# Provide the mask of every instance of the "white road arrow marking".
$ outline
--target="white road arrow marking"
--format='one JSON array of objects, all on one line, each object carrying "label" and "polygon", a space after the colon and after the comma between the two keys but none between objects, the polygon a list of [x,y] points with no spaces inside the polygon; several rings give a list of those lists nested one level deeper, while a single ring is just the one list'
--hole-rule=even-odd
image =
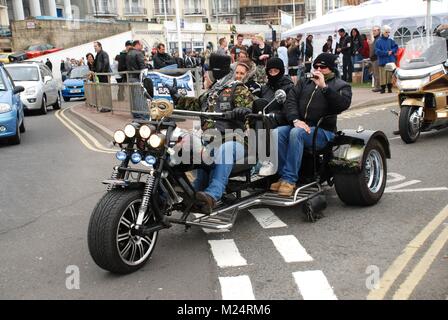
[{"label": "white road arrow marking", "polygon": [[[419,180],[409,180],[411,181],[404,182],[397,185],[391,186],[386,187],[385,192],[386,193],[395,193],[418,192],[422,192],[443,191],[448,191],[448,187],[442,187],[424,188],[408,189],[404,188],[409,186],[417,184],[422,182]],[[406,177],[397,173],[388,173],[388,178],[387,183],[389,184],[403,181],[407,178]]]}]

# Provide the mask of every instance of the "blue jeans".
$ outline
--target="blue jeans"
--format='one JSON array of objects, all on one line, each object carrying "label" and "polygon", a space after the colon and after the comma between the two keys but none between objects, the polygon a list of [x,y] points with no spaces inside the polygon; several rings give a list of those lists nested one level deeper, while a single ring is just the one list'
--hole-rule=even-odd
[{"label": "blue jeans", "polygon": [[[304,129],[287,126],[283,126],[276,129],[278,142],[278,172],[282,180],[295,185],[299,177],[299,172],[301,165],[303,153],[305,147],[311,148],[313,141],[313,135],[316,128],[312,127],[309,135]],[[316,150],[323,149],[327,144],[329,142],[333,140],[335,135],[334,133],[320,128],[318,131],[316,142]]]},{"label": "blue jeans", "polygon": [[[203,191],[209,195],[217,201],[221,198],[226,189],[229,178],[235,163],[240,159],[244,158],[244,152],[245,150],[243,144],[233,141],[229,141],[221,145],[215,152],[214,164],[213,164],[209,177],[204,169],[197,170],[196,177],[194,184],[195,191]],[[205,185],[207,182],[208,186]]]}]

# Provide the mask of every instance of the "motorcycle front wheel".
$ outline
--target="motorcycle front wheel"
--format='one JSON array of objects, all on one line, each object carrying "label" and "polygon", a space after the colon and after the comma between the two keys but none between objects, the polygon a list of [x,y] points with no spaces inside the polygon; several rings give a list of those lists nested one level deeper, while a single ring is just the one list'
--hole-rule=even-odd
[{"label": "motorcycle front wheel", "polygon": [[[141,205],[143,194],[143,190],[111,190],[104,195],[97,204],[91,215],[88,230],[88,245],[91,256],[97,265],[102,268],[113,273],[122,274],[129,274],[143,267],[152,254],[154,250],[158,236],[158,231],[154,232],[146,236],[142,237],[135,235],[135,226],[137,222],[138,212]],[[144,216],[143,223],[145,225],[153,224],[155,220],[153,212],[150,207]]]},{"label": "motorcycle front wheel", "polygon": [[420,119],[418,113],[418,107],[409,106],[401,107],[399,119],[399,131],[401,138],[404,142],[408,144],[413,143],[419,138],[420,134]]}]

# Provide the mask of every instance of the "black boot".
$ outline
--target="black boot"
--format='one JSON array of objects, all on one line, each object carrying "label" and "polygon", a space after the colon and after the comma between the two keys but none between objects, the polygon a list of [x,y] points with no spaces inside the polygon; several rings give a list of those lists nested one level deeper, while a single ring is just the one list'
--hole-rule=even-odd
[{"label": "black boot", "polygon": [[392,93],[392,84],[388,84],[387,83],[388,93]]},{"label": "black boot", "polygon": [[381,89],[380,93],[383,94],[384,94],[386,89],[386,85],[381,85]]}]

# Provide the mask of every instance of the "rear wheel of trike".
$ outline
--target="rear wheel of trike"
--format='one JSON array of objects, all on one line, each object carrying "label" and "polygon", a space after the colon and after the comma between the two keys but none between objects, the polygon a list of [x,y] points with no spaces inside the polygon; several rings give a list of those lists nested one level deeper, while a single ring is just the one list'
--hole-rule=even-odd
[{"label": "rear wheel of trike", "polygon": [[[143,192],[142,190],[111,190],[104,195],[100,200],[93,211],[90,220],[88,231],[88,245],[90,253],[93,259],[98,266],[113,273],[124,274],[131,273],[139,269],[147,262],[154,250],[158,236],[158,231],[154,232],[147,236],[142,237],[135,235],[135,225],[137,221],[138,211],[141,205]],[[152,210],[148,209],[143,221],[144,226],[154,223],[155,219]]]},{"label": "rear wheel of trike", "polygon": [[368,206],[375,204],[381,199],[385,189],[387,177],[387,166],[385,152],[380,142],[374,139],[365,149],[362,163],[362,167],[360,173],[339,173],[334,175],[335,189],[340,199],[347,205]]}]

